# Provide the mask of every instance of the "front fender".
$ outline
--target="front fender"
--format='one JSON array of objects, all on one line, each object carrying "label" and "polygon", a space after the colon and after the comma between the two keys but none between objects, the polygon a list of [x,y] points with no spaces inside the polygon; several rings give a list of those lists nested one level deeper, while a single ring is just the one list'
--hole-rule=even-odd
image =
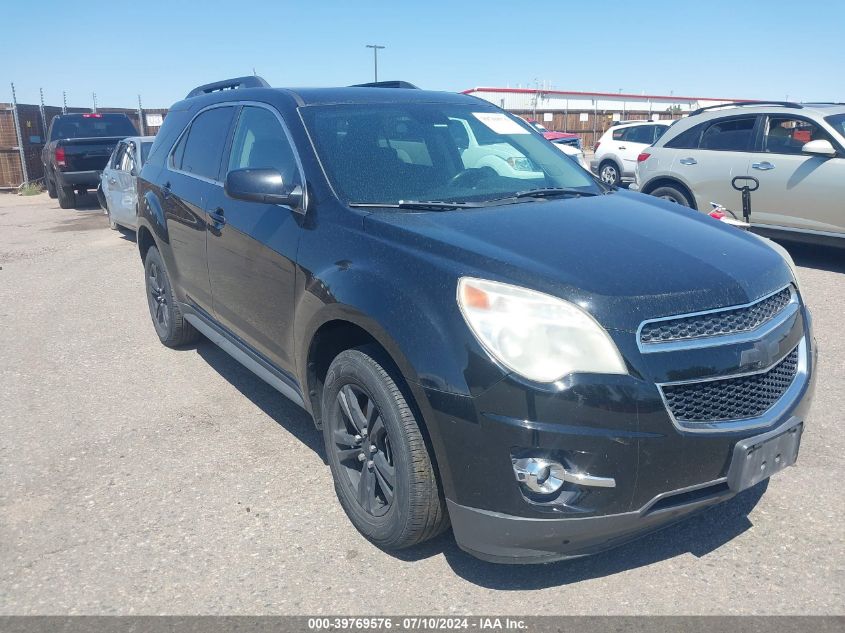
[{"label": "front fender", "polygon": [[364,262],[357,266],[338,261],[333,267],[307,276],[297,310],[297,333],[297,367],[304,371],[311,342],[321,326],[333,320],[347,321],[364,329],[389,353],[407,381],[432,389],[462,395],[478,395],[503,378],[505,373],[489,359],[467,327],[456,303],[456,283],[453,277],[445,273],[430,272],[422,278],[413,266],[386,269],[370,267]]}]

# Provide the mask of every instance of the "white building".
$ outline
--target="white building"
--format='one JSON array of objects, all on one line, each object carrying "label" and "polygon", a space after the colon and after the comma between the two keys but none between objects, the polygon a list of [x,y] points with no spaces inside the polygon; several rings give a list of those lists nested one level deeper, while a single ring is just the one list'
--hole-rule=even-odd
[{"label": "white building", "polygon": [[594,143],[613,121],[632,119],[676,119],[700,107],[732,103],[747,100],[718,98],[615,93],[583,92],[541,89],[478,87],[464,91],[465,94],[473,95],[526,118],[534,118],[551,130],[580,133],[585,146]]}]

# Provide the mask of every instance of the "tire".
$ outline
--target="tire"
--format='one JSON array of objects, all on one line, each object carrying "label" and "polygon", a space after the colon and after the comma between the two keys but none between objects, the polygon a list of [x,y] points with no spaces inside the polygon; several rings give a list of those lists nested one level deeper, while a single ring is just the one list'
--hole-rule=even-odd
[{"label": "tire", "polygon": [[621,182],[621,174],[618,166],[613,160],[603,161],[599,166],[598,173],[600,179],[607,184],[618,187]]},{"label": "tire", "polygon": [[185,320],[174,299],[172,288],[169,277],[160,254],[156,247],[152,246],[148,250],[144,261],[145,279],[145,284],[150,312],[155,330],[161,342],[167,347],[178,347],[195,342],[200,336],[199,332]]},{"label": "tire", "polygon": [[76,207],[76,195],[72,187],[57,187],[57,195],[60,208],[65,209],[71,209]]},{"label": "tire", "polygon": [[667,185],[668,186],[662,186],[652,191],[650,195],[673,202],[682,206],[688,207],[692,208],[692,203],[687,194],[685,193],[679,188]]},{"label": "tire", "polygon": [[379,359],[383,357],[378,347],[367,346],[341,352],[329,366],[322,397],[323,432],[327,458],[333,475],[336,494],[345,512],[358,531],[381,549],[392,550],[413,546],[431,538],[448,527],[448,517],[443,499],[439,492],[433,465],[417,420],[396,382]]},{"label": "tire", "polygon": [[58,194],[57,194],[55,182],[54,184],[53,179],[48,176],[45,176],[45,182],[48,195],[51,199],[56,199]]}]

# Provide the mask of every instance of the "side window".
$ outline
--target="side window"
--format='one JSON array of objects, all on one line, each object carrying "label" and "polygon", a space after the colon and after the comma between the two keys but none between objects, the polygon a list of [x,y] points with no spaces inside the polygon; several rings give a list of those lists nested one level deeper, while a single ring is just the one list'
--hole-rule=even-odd
[{"label": "side window", "polygon": [[768,120],[764,142],[764,151],[772,153],[787,154],[800,154],[804,144],[813,140],[831,140],[830,136],[819,127],[809,121],[785,116],[770,116]]},{"label": "side window", "polygon": [[231,106],[209,109],[196,117],[187,133],[183,138],[184,147],[177,146],[174,156],[174,167],[186,172],[207,178],[216,180],[218,176],[221,158],[228,132],[233,110]]},{"label": "side window", "polygon": [[241,111],[236,128],[228,163],[228,170],[247,168],[273,168],[278,170],[286,184],[301,184],[301,179],[293,150],[280,122],[273,112],[261,107],[245,106]]},{"label": "side window", "polygon": [[134,157],[134,147],[132,144],[128,144],[119,164],[119,169],[122,171],[129,172],[133,169],[135,164]]},{"label": "side window", "polygon": [[665,143],[665,148],[684,149],[698,149],[702,133],[707,123],[694,126],[676,136]]},{"label": "side window", "polygon": [[749,151],[751,144],[753,131],[756,117],[749,117],[735,118],[717,121],[710,125],[703,133],[700,144],[701,149],[724,151]]},{"label": "side window", "polygon": [[649,145],[653,142],[654,130],[654,126],[650,125],[639,125],[641,126],[630,127],[625,139],[626,141],[636,143],[641,143]]},{"label": "side window", "polygon": [[117,147],[115,151],[110,165],[108,166],[117,170],[121,169],[120,165],[126,152],[126,143],[120,142]]},{"label": "side window", "polygon": [[625,139],[626,133],[629,128],[622,128],[613,130],[612,135],[612,140],[616,141],[620,141]]},{"label": "side window", "polygon": [[657,142],[668,129],[668,126],[664,125],[654,125],[654,137],[653,142]]}]

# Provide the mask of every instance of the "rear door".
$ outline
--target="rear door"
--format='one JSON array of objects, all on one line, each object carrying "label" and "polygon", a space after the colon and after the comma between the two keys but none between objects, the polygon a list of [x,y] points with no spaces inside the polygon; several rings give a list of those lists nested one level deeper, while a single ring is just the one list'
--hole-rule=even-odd
[{"label": "rear door", "polygon": [[[213,297],[213,307],[217,320],[279,368],[292,374],[295,370],[292,349],[296,249],[300,239],[302,215],[286,206],[238,200],[227,197],[222,188],[214,188],[207,209],[223,221],[208,225],[208,267]],[[290,136],[279,113],[268,106],[250,104],[241,109],[232,137],[231,149],[223,171],[246,168],[273,168],[280,172],[286,184],[305,186],[299,161]]]},{"label": "rear door", "polygon": [[636,173],[637,158],[642,151],[654,142],[655,130],[656,125],[650,124],[648,125],[638,125],[624,129],[624,141],[619,143],[618,151],[622,162],[623,175],[632,176]]},{"label": "rear door", "polygon": [[728,117],[713,120],[704,126],[695,148],[680,149],[675,155],[672,167],[672,171],[688,184],[696,199],[697,209],[708,213],[711,208],[710,203],[714,202],[723,205],[741,217],[742,205],[740,193],[732,188],[731,182],[734,177],[748,175],[758,115],[751,114]]},{"label": "rear door", "polygon": [[120,142],[115,148],[100,177],[100,181],[103,198],[106,202],[110,210],[114,208],[113,192],[117,185],[115,174],[126,148],[126,142]]},{"label": "rear door", "polygon": [[110,208],[112,218],[119,223],[133,227],[137,224],[136,211],[137,198],[134,183],[136,167],[136,143],[129,141],[124,143],[126,149],[122,153],[116,169],[111,170],[111,177],[114,181],[112,192],[112,200],[113,204]]},{"label": "rear door", "polygon": [[[750,174],[760,181],[760,189],[752,194],[752,223],[778,226],[800,230],[845,233],[845,212],[842,197],[845,180],[845,154],[841,145],[826,131],[809,119],[791,114],[767,115],[761,130],[759,152],[752,154]],[[810,140],[827,140],[840,152],[835,158],[802,154],[801,147]]]},{"label": "rear door", "polygon": [[214,105],[200,112],[182,134],[167,159],[167,172],[158,178],[162,183],[161,194],[172,250],[175,270],[168,271],[185,296],[183,300],[211,314],[212,302],[206,251],[206,206],[210,198],[223,190],[220,173],[222,156],[235,108],[231,105]]}]

